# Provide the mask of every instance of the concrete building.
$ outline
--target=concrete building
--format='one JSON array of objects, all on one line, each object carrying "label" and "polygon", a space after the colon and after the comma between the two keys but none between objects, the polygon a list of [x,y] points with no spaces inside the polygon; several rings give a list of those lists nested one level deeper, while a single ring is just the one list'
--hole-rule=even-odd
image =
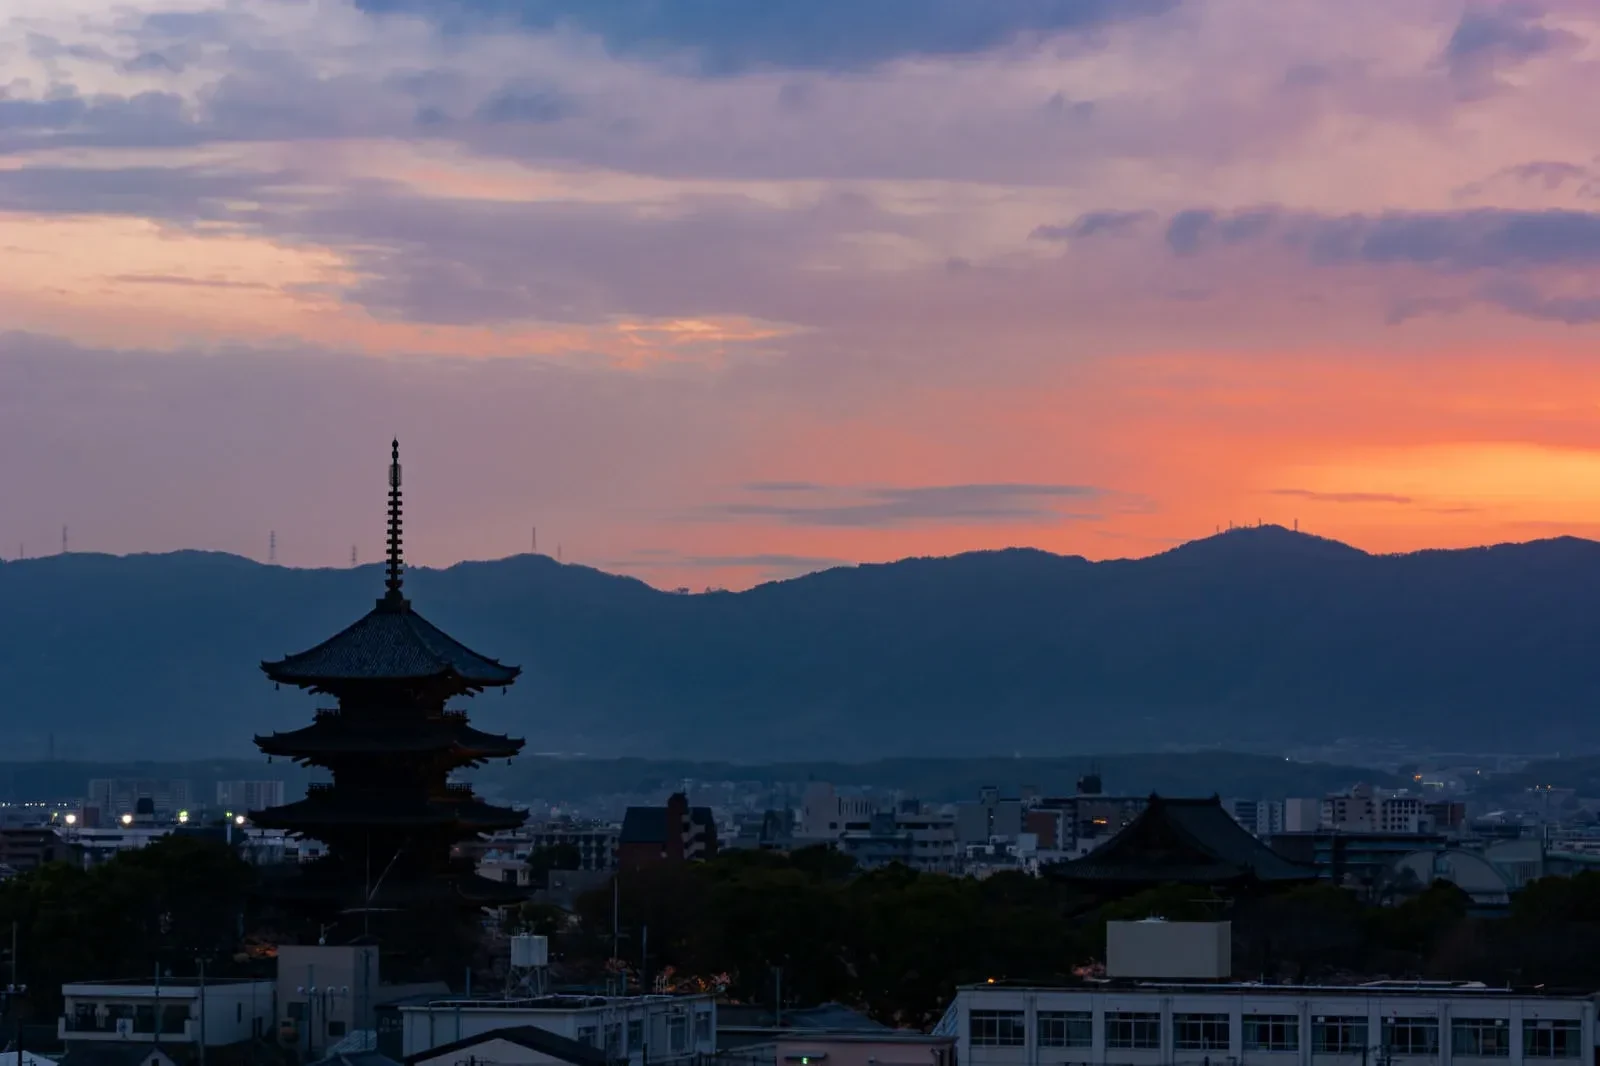
[{"label": "concrete building", "polygon": [[275,991],[279,1007],[280,1030],[307,1054],[314,1055],[354,1031],[374,1028],[374,1009],[381,997],[379,955],[375,945],[281,945],[278,949],[278,973]]},{"label": "concrete building", "polygon": [[245,813],[283,805],[285,801],[285,786],[282,780],[231,780],[216,782],[216,803],[218,812]]},{"label": "concrete building", "polygon": [[84,860],[81,848],[65,838],[56,829],[48,827],[0,828],[0,865],[8,868],[14,872],[25,872],[51,862],[66,862],[80,866]]},{"label": "concrete building", "polygon": [[558,847],[570,847],[576,849],[579,857],[579,869],[588,871],[616,869],[620,828],[614,825],[560,821],[540,823],[526,827],[516,832],[515,839],[526,842],[528,851]]},{"label": "concrete building", "polygon": [[840,795],[832,784],[824,782],[809,782],[804,792],[795,836],[813,841],[836,840],[847,831],[869,831],[871,818],[876,810],[876,802],[869,797],[858,795]]},{"label": "concrete building", "polygon": [[148,800],[150,812],[155,818],[170,820],[180,811],[195,807],[192,783],[185,779],[93,779],[89,782],[86,805],[98,809],[101,824],[110,824],[125,814],[139,814],[140,800]]},{"label": "concrete building", "polygon": [[960,852],[956,838],[956,817],[953,812],[926,809],[914,799],[901,802],[894,811],[874,812],[867,821],[867,830],[848,830],[839,837],[839,850],[855,859],[860,866],[869,869],[896,863],[927,872],[950,872],[958,868]]},{"label": "concrete building", "polygon": [[1222,1066],[1226,1063],[1277,1066],[1388,1064],[1396,1066],[1517,1066],[1564,1061],[1576,1065],[1594,1058],[1595,1004],[1593,996],[1522,993],[1473,985],[1378,982],[1366,985],[1313,987],[1228,984],[1140,983],[1129,981],[1065,988],[986,985],[962,988],[937,1031],[956,1036],[956,1058],[964,1066],[1038,1066],[1044,1062],[1103,1066]]},{"label": "concrete building", "polygon": [[986,844],[994,837],[1014,838],[1023,831],[1023,801],[1019,798],[1008,799],[999,797],[997,788],[985,787],[976,802],[963,802],[955,805],[955,824],[957,843],[961,845]]},{"label": "concrete building", "polygon": [[716,1003],[713,994],[681,996],[658,995],[618,997],[549,995],[524,999],[489,999],[443,998],[399,1004],[401,1053],[407,1062],[419,1061],[432,1050],[497,1031],[529,1025],[602,1052],[607,1060],[624,1060],[633,1065],[683,1063],[713,1055],[716,1050]]},{"label": "concrete building", "polygon": [[100,1044],[151,1044],[220,1047],[245,1041],[268,1034],[274,1019],[275,987],[272,981],[244,980],[211,980],[202,985],[197,978],[164,979],[158,984],[149,979],[74,982],[62,986],[63,1012],[58,1021],[58,1037],[69,1049]]},{"label": "concrete building", "polygon": [[718,836],[714,814],[709,807],[700,806],[690,807],[683,793],[674,793],[664,807],[628,807],[618,838],[617,854],[619,867],[630,869],[659,862],[677,862],[703,860],[716,856],[718,849]]},{"label": "concrete building", "polygon": [[1322,811],[1322,800],[1308,797],[1296,797],[1283,800],[1283,815],[1281,833],[1314,833],[1321,825]]}]

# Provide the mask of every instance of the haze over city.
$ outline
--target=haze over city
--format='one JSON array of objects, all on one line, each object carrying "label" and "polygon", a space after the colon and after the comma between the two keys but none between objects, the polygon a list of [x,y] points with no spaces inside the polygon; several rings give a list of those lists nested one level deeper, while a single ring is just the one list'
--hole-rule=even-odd
[{"label": "haze over city", "polygon": [[277,2],[9,0],[0,24],[0,555],[52,553],[68,523],[75,550],[121,553],[205,547],[265,558],[270,529],[288,566],[335,566],[382,551],[374,504],[391,433],[406,439],[412,563],[439,566],[539,549],[660,585],[740,587],[833,564],[1024,544],[1096,558],[1151,554],[1233,522],[1278,521],[1380,552],[1594,533],[1600,520],[1600,369],[1591,357],[1600,316],[1596,72],[1600,11],[1586,0],[1469,4],[1453,0],[947,3],[650,5],[432,0]]}]

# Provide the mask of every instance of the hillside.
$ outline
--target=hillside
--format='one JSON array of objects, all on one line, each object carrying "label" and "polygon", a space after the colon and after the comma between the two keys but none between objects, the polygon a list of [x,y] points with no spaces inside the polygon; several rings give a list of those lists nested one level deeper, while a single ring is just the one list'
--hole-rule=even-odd
[{"label": "hillside", "polygon": [[[672,758],[753,760],[955,755],[1046,755],[1207,745],[1250,749],[1384,735],[1438,745],[1573,750],[1599,745],[1600,658],[1594,654],[1600,586],[1600,544],[1568,538],[1482,549],[1374,557],[1336,543],[1270,527],[1227,532],[1147,559],[1099,563],[1022,549],[834,570],[741,592],[686,596],[535,555],[410,574],[407,589],[424,615],[477,649],[526,669],[510,692],[477,698],[476,721],[529,737],[529,750]],[[256,663],[313,645],[367,610],[382,587],[377,567],[302,572],[204,552],[118,558],[77,554],[0,564],[0,740],[15,758],[43,757],[53,736],[58,757],[131,759],[248,755],[251,733],[305,723],[315,702],[265,682]]]}]

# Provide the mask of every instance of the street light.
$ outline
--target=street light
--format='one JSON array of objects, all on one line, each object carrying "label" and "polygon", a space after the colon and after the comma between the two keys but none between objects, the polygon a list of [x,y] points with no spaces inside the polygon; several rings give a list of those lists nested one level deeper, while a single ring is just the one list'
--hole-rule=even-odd
[{"label": "street light", "polygon": [[177,821],[181,824],[186,824],[189,820],[189,812],[186,810],[180,810],[177,815]]},{"label": "street light", "polygon": [[78,817],[76,813],[67,813],[64,817],[65,822],[68,826],[72,826],[76,824]]},{"label": "street light", "polygon": [[245,815],[242,814],[235,816],[234,823],[238,826],[244,826],[247,820]]},{"label": "street light", "polygon": [[120,816],[120,821],[123,826],[130,826],[133,822],[134,819],[132,813],[125,813]]}]

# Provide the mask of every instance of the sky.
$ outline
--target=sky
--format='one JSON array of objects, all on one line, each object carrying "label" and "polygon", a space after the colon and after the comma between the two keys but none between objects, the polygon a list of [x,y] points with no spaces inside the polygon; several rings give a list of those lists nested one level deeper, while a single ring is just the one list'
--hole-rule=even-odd
[{"label": "sky", "polygon": [[1020,545],[1099,558],[1148,555],[1235,523],[1278,522],[1382,552],[1600,533],[1600,24],[1594,0],[873,0],[8,0],[0,6],[0,558],[76,549],[119,553],[202,548],[266,558],[270,530],[284,565],[333,567],[380,556],[389,439],[403,442],[409,559],[427,566],[538,550],[668,587],[741,587],[832,565]]}]

